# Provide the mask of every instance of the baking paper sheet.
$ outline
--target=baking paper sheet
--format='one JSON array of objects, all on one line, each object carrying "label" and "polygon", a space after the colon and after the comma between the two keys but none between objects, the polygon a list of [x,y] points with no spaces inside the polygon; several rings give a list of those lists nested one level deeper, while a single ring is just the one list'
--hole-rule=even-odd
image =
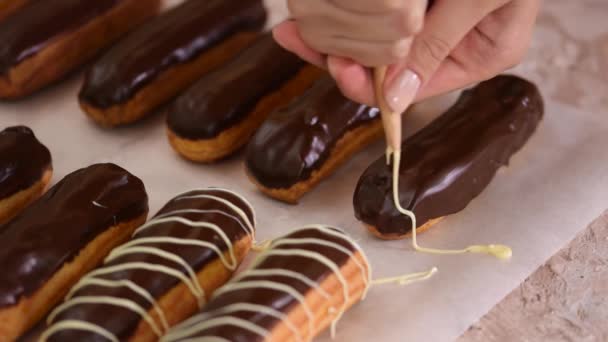
[{"label": "baking paper sheet", "polygon": [[[382,142],[375,144],[354,158],[295,206],[285,205],[262,196],[247,179],[243,171],[242,155],[216,165],[197,165],[180,159],[170,148],[165,137],[164,117],[160,113],[134,126],[113,130],[99,129],[80,112],[76,99],[82,75],[76,76],[24,101],[0,104],[0,127],[21,124],[29,125],[52,152],[55,172],[54,182],[75,169],[99,162],[115,162],[144,180],[150,197],[152,214],[177,193],[195,188],[213,186],[227,187],[243,193],[255,206],[258,216],[257,230],[259,240],[275,237],[307,223],[322,223],[343,227],[359,241],[372,261],[374,277],[383,277],[424,270],[436,265],[440,271],[432,280],[404,287],[385,285],[371,290],[366,301],[348,312],[338,326],[336,341],[447,341],[455,339],[606,208],[608,183],[608,121],[603,113],[584,112],[547,99],[545,117],[537,132],[522,151],[514,157],[509,167],[501,170],[488,188],[465,210],[444,220],[420,238],[420,245],[450,248],[462,247],[474,243],[503,243],[513,247],[514,258],[505,263],[488,256],[438,256],[413,253],[408,241],[384,242],[372,238],[354,218],[352,206],[353,191],[358,178],[365,168],[383,152]],[[420,108],[405,121],[409,135],[427,123],[448,100],[435,101]],[[546,88],[539,76],[522,68],[542,89]],[[328,334],[324,334],[318,341],[330,341]]]}]

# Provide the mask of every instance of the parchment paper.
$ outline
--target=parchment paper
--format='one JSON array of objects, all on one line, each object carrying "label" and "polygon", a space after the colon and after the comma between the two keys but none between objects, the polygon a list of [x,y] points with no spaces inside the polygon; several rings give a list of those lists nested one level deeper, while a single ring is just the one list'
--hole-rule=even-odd
[{"label": "parchment paper", "polygon": [[[241,192],[254,203],[258,216],[257,228],[259,240],[275,237],[306,223],[326,223],[344,228],[360,242],[371,260],[375,278],[425,270],[436,265],[440,271],[432,280],[404,287],[388,285],[372,289],[366,301],[348,312],[338,326],[337,341],[449,341],[457,337],[593,219],[607,207],[608,172],[608,123],[604,113],[584,112],[547,99],[545,117],[538,131],[506,169],[502,169],[488,188],[465,210],[448,218],[420,237],[420,244],[437,247],[460,247],[474,243],[504,243],[513,247],[515,257],[507,263],[485,256],[436,256],[413,253],[408,241],[384,242],[372,238],[354,218],[352,206],[353,190],[359,176],[368,165],[383,152],[383,144],[379,142],[354,158],[295,206],[280,204],[261,195],[244,175],[241,155],[216,165],[198,165],[181,160],[170,148],[166,140],[163,114],[158,114],[134,126],[113,130],[100,129],[82,114],[75,98],[81,82],[81,74],[21,102],[0,104],[0,127],[21,124],[29,125],[52,152],[55,172],[54,182],[75,169],[99,162],[115,162],[144,180],[150,197],[152,214],[177,193],[195,188],[209,186],[227,187]],[[429,121],[448,100],[442,99],[423,106],[405,120],[408,136]],[[325,333],[319,340],[330,341]]]}]

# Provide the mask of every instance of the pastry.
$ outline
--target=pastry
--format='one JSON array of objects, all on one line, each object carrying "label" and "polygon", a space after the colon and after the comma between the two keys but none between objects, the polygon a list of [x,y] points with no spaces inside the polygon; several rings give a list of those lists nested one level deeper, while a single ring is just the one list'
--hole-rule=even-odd
[{"label": "pastry", "polygon": [[46,314],[86,272],[98,265],[112,248],[125,241],[136,228],[145,221],[148,209],[148,202],[143,183],[125,170],[113,164],[97,164],[68,175],[37,201],[9,223],[0,227],[0,276],[0,340],[13,341]]},{"label": "pastry", "polygon": [[258,186],[260,190],[271,197],[290,203],[295,203],[318,183],[329,175],[355,153],[382,135],[382,126],[378,109],[355,103],[345,98],[331,78],[325,77],[318,81],[305,93],[287,106],[271,114],[258,130],[249,144],[246,159],[246,167],[251,180]]},{"label": "pastry", "polygon": [[1,21],[8,16],[27,4],[28,3],[33,1],[31,0],[3,0],[0,4],[0,21]]},{"label": "pastry", "polygon": [[267,34],[231,61],[204,77],[178,98],[170,107],[168,117],[168,137],[173,148],[186,159],[199,162],[212,162],[230,155],[247,143],[251,136],[269,114],[275,109],[285,105],[308,88],[322,74],[321,70],[309,65],[296,56],[285,50],[275,43],[271,35]]},{"label": "pastry", "polygon": [[57,81],[95,56],[99,51],[118,39],[128,31],[156,13],[161,0],[46,0],[32,2],[1,22],[0,23],[0,82],[0,98],[14,99],[25,96],[51,83]]},{"label": "pastry", "polygon": [[8,221],[20,212],[27,206],[42,195],[50,182],[52,175],[52,164],[51,155],[48,149],[38,141],[31,129],[24,126],[16,126],[7,128],[0,132],[0,225]]},{"label": "pastry", "polygon": [[274,241],[268,250],[259,256],[252,267],[240,274],[225,286],[217,290],[202,312],[178,325],[162,338],[160,342],[189,341],[309,341],[331,324],[334,333],[336,323],[349,308],[363,298],[370,285],[371,270],[364,253],[355,242],[341,231],[330,227],[317,225],[303,228]]},{"label": "pastry", "polygon": [[105,260],[104,265],[85,276],[71,289],[64,303],[57,307],[48,317],[49,328],[42,334],[40,341],[91,341],[99,339],[105,341],[156,341],[170,327],[193,314],[203,305],[210,294],[229,279],[251,247],[254,234],[254,212],[250,204],[238,194],[227,190],[212,188],[204,190],[190,191],[174,198],[150,221],[136,230],[130,241],[114,249]]},{"label": "pastry", "polygon": [[190,86],[203,75],[235,55],[254,40],[265,23],[266,13],[261,0],[190,0],[148,22],[107,51],[86,73],[85,80],[79,96],[82,109],[96,122],[103,126],[114,126],[131,123],[140,119]]},{"label": "pastry", "polygon": [[[464,92],[459,101],[444,114],[402,144],[401,149],[403,156],[398,171],[398,196],[401,206],[415,215],[417,230],[423,232],[443,217],[461,211],[486,188],[500,167],[508,164],[509,160],[526,142],[536,129],[543,115],[543,102],[536,85],[515,76],[499,76],[476,86],[471,90]],[[374,162],[361,177],[354,193],[354,206],[356,217],[363,222],[374,235],[384,239],[401,239],[412,233],[412,220],[407,215],[403,215],[394,204],[392,171],[384,156]]]}]

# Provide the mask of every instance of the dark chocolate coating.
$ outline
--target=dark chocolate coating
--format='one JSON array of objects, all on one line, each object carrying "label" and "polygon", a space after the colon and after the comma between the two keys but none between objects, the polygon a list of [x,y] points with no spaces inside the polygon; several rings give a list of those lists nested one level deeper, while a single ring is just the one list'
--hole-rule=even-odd
[{"label": "dark chocolate coating", "polygon": [[[69,319],[77,319],[96,324],[111,332],[121,340],[128,340],[134,333],[142,318],[137,313],[121,307],[100,304],[84,304],[71,307],[57,316],[53,322]],[[177,215],[196,222],[210,222],[220,227],[232,242],[239,241],[248,233],[240,226],[246,223],[226,205],[213,200],[199,198],[195,199],[170,200],[155,216],[181,209],[219,210],[229,214],[209,213],[186,213]],[[128,279],[145,289],[157,300],[181,283],[178,278],[143,269],[132,269],[100,276],[99,278],[113,280]],[[226,252],[227,247],[221,237],[209,229],[189,227],[181,223],[169,222],[149,227],[136,235],[134,239],[149,237],[171,237],[192,239],[216,243],[219,249]],[[203,269],[206,265],[219,259],[217,255],[212,249],[196,246],[155,243],[146,243],[145,247],[156,247],[177,255],[186,261],[195,271]],[[152,305],[138,294],[125,287],[116,288],[93,286],[86,286],[76,292],[74,296],[108,296],[133,300],[148,311]],[[186,270],[172,262],[154,255],[144,254],[133,254],[119,257],[104,265],[109,266],[123,264],[127,262],[144,262],[163,265],[181,271],[188,277]],[[93,341],[106,342],[105,338],[89,332],[73,330],[65,330],[51,336],[48,342],[65,341]],[[213,195],[228,200],[244,211],[253,223],[253,215],[248,206],[237,197],[225,192],[210,189],[190,192],[186,196],[201,194]]]},{"label": "dark chocolate coating", "polygon": [[45,171],[52,168],[51,154],[47,148],[39,142],[30,128],[23,126],[16,126],[7,128],[0,132],[0,200],[5,199],[19,192],[28,188],[41,180]]},{"label": "dark chocolate coating", "polygon": [[194,59],[207,50],[239,31],[260,29],[265,23],[266,13],[261,0],[188,0],[183,4],[147,22],[111,48],[96,62],[86,74],[85,81],[80,93],[80,100],[99,108],[108,108],[128,101],[141,89],[167,69]]},{"label": "dark chocolate coating", "polygon": [[305,64],[301,59],[279,46],[270,34],[267,34],[231,61],[203,78],[177,99],[169,110],[168,125],[172,131],[181,137],[189,139],[209,139],[217,137],[221,132],[237,124],[246,118],[264,96],[275,91],[296,75]]},{"label": "dark chocolate coating", "polygon": [[[223,293],[211,300],[205,307],[202,312],[211,314],[207,319],[212,319],[223,315],[211,313],[215,310],[237,303],[248,303],[266,306],[288,315],[299,303],[294,297],[282,291],[263,288],[247,288]],[[283,269],[300,273],[319,284],[334,273],[324,264],[316,260],[300,256],[281,256],[275,255],[268,257],[255,267],[255,269]],[[187,338],[218,336],[233,342],[243,342],[264,341],[262,337],[250,331],[231,325],[223,325],[203,330]],[[341,267],[349,261],[350,256],[333,248],[316,244],[303,244],[297,244],[280,246],[281,250],[296,249],[302,249],[321,254]],[[238,311],[229,315],[239,318],[244,319],[265,329],[271,330],[282,321],[262,312]],[[355,247],[346,241],[315,229],[303,229],[290,234],[284,238],[317,238],[338,244],[355,253]],[[295,278],[280,276],[247,276],[239,280],[269,280],[278,282],[292,287],[304,296],[310,291],[316,291],[307,284]]]},{"label": "dark chocolate coating", "polygon": [[378,109],[355,103],[345,98],[333,80],[329,77],[325,77],[314,84],[312,88],[285,108],[280,109],[273,113],[259,129],[248,146],[246,165],[251,175],[263,186],[271,188],[288,188],[310,177],[313,171],[319,169],[327,159],[336,143],[350,130],[379,119],[380,113]]},{"label": "dark chocolate coating", "polygon": [[66,177],[48,191],[44,196],[29,207],[19,216],[7,224],[0,226],[0,270],[0,308],[8,307],[16,304],[24,297],[30,296],[38,290],[62,267],[73,260],[82,249],[108,228],[147,214],[148,200],[143,183],[139,179],[118,166],[111,164],[97,164],[74,172]]},{"label": "dark chocolate coating", "polygon": [[[417,225],[421,226],[430,220],[461,211],[486,188],[500,167],[508,164],[509,160],[526,142],[534,132],[543,115],[543,103],[540,93],[534,84],[514,76],[498,76],[464,93],[456,104],[440,117],[402,144],[402,157],[399,173],[399,196],[402,206],[416,214]],[[408,217],[399,213],[394,205],[392,195],[392,166],[387,166],[384,155],[371,165],[360,178],[354,196],[354,206],[356,217],[365,223],[376,228],[381,234],[401,236],[411,231],[411,222]]]},{"label": "dark chocolate coating", "polygon": [[0,74],[7,74],[9,70],[42,50],[56,38],[65,33],[69,33],[110,10],[121,2],[121,0],[44,0],[42,1],[33,1],[0,23]]}]

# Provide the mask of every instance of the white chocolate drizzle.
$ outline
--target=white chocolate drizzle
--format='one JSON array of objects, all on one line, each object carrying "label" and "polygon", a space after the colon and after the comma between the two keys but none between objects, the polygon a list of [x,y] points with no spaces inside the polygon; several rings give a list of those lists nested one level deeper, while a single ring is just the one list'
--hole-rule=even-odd
[{"label": "white chocolate drizzle", "polygon": [[[417,228],[416,217],[413,212],[402,207],[399,198],[399,172],[401,157],[401,150],[396,150],[392,152],[393,160],[392,170],[393,186],[393,201],[395,206],[400,213],[409,217],[412,223],[412,245],[415,250],[420,252],[434,254],[454,254],[477,253],[483,253],[491,255],[499,259],[507,260],[511,258],[512,254],[512,250],[508,246],[491,244],[492,245],[474,245],[461,249],[454,250],[429,248],[419,246],[417,242]],[[390,160],[390,152],[387,152],[387,161]]]},{"label": "white chocolate drizzle", "polygon": [[[232,325],[250,331],[258,331],[251,328],[252,322],[241,320],[230,314],[235,312],[244,311],[260,312],[280,320],[294,333],[294,337],[299,341],[312,339],[315,332],[314,321],[314,314],[306,301],[305,296],[294,288],[281,282],[268,280],[272,276],[296,279],[316,291],[328,301],[331,297],[319,284],[300,272],[276,268],[272,269],[255,268],[265,260],[272,257],[302,257],[316,261],[328,268],[336,277],[342,288],[342,303],[340,309],[330,309],[328,313],[336,316],[331,323],[332,336],[335,336],[335,326],[348,307],[350,300],[349,284],[342,274],[341,267],[329,258],[322,254],[313,250],[291,247],[295,245],[313,245],[327,247],[346,254],[357,265],[364,283],[366,293],[371,283],[371,272],[368,261],[360,247],[355,241],[340,230],[335,228],[322,225],[310,225],[301,230],[315,230],[342,240],[352,247],[353,251],[340,244],[320,238],[301,237],[297,238],[291,235],[272,241],[268,249],[255,260],[250,269],[242,273],[214,293],[213,299],[227,293],[250,289],[269,289],[285,293],[296,300],[308,319],[307,338],[295,333],[296,329],[288,320],[287,315],[281,313],[270,307],[261,308],[256,304],[240,302],[231,304],[226,307],[210,312],[203,312],[184,322],[172,330],[160,340],[164,342],[181,341],[211,341],[221,336],[190,337],[207,329],[224,325]],[[360,254],[366,265],[361,263],[355,253]],[[267,277],[263,280],[251,280],[252,277]],[[270,336],[270,332],[266,332],[262,337]],[[258,325],[259,329],[265,329]]]},{"label": "white chocolate drizzle", "polygon": [[[153,296],[145,289],[128,279],[118,280],[111,280],[86,276],[85,276],[72,288],[66,297],[67,301],[80,289],[86,286],[93,285],[107,287],[122,287],[123,285],[147,300],[152,306],[158,316],[165,331],[169,329],[169,326],[164,313],[157,304]],[[47,317],[47,323],[49,324],[53,321]]]},{"label": "white chocolate drizzle", "polygon": [[398,186],[400,177],[399,172],[401,157],[402,127],[402,113],[394,112],[385,100],[384,86],[387,70],[386,66],[375,67],[373,76],[375,97],[376,102],[381,111],[382,119],[386,137],[387,146],[385,155],[386,159],[386,164],[390,166],[391,158],[392,157],[393,164],[392,174],[393,202],[398,211],[403,215],[409,217],[412,223],[412,244],[414,249],[419,252],[435,254],[453,254],[476,253],[483,253],[492,255],[500,259],[510,259],[512,255],[512,250],[508,246],[502,245],[474,245],[463,249],[455,250],[438,249],[422,247],[417,244],[417,230],[416,217],[413,212],[402,207],[399,198]]},{"label": "white chocolate drizzle", "polygon": [[[64,330],[85,330],[102,336],[111,341],[120,341],[113,334],[100,326],[85,321],[73,320],[64,320],[53,323],[54,319],[61,313],[71,307],[84,304],[98,304],[118,306],[132,311],[140,315],[148,324],[154,333],[159,337],[169,330],[169,326],[165,314],[149,291],[128,279],[113,280],[98,278],[105,275],[131,270],[145,270],[170,276],[176,278],[188,288],[201,309],[207,299],[195,271],[189,263],[178,255],[148,244],[162,244],[192,246],[213,250],[226,269],[233,271],[239,266],[235,253],[233,243],[219,226],[210,222],[190,220],[178,215],[195,214],[217,214],[225,216],[236,222],[253,241],[254,235],[255,214],[249,202],[238,194],[228,190],[216,188],[189,191],[174,198],[171,202],[189,199],[206,199],[223,204],[230,212],[218,209],[179,209],[162,213],[137,229],[133,234],[132,240],[114,249],[104,260],[104,266],[89,273],[76,284],[67,295],[64,303],[57,307],[48,317],[48,324],[53,324],[42,334],[41,341],[46,341],[51,335]],[[152,236],[138,237],[143,231],[159,225],[176,223],[192,229],[209,229],[219,236],[226,246],[229,258],[225,256],[220,247],[214,243],[200,240],[165,236]],[[88,286],[98,286],[111,288],[125,287],[145,299],[156,313],[160,324],[142,307],[133,300],[107,296],[75,296],[77,291]],[[165,260],[176,266],[175,268],[149,262],[128,262],[111,265],[106,264],[131,254],[143,255],[147,254]],[[244,211],[229,200],[214,195],[199,193],[202,191],[225,192],[237,198],[247,206],[253,218],[253,223]]]},{"label": "white chocolate drizzle", "polygon": [[88,331],[96,334],[106,338],[112,342],[119,342],[119,339],[111,333],[105,329],[94,324],[85,321],[75,320],[64,320],[54,324],[45,331],[41,336],[39,340],[41,342],[47,341],[49,337],[58,332],[65,330],[77,330]]},{"label": "white chocolate drizzle", "polygon": [[48,320],[52,322],[57,315],[69,308],[77,305],[86,304],[104,304],[122,307],[138,314],[147,322],[155,334],[160,337],[162,333],[161,330],[152,317],[147,313],[145,309],[133,301],[128,299],[105,296],[78,296],[59,305],[49,316]]},{"label": "white chocolate drizzle", "polygon": [[213,311],[201,314],[183,322],[181,326],[184,327],[189,326],[193,326],[204,321],[209,317],[215,315],[223,315],[235,312],[243,311],[254,312],[261,312],[266,315],[271,316],[284,322],[289,330],[292,332],[298,341],[303,341],[300,333],[296,326],[289,319],[287,315],[275,309],[263,305],[247,303],[237,303],[235,304],[231,304]]},{"label": "white chocolate drizzle", "polygon": [[290,278],[298,280],[319,292],[320,295],[326,299],[330,299],[331,295],[321,287],[313,280],[300,273],[294,271],[283,269],[257,269],[253,268],[243,272],[234,278],[234,281],[237,281],[245,277],[255,277],[262,276],[260,277],[278,276]]}]

